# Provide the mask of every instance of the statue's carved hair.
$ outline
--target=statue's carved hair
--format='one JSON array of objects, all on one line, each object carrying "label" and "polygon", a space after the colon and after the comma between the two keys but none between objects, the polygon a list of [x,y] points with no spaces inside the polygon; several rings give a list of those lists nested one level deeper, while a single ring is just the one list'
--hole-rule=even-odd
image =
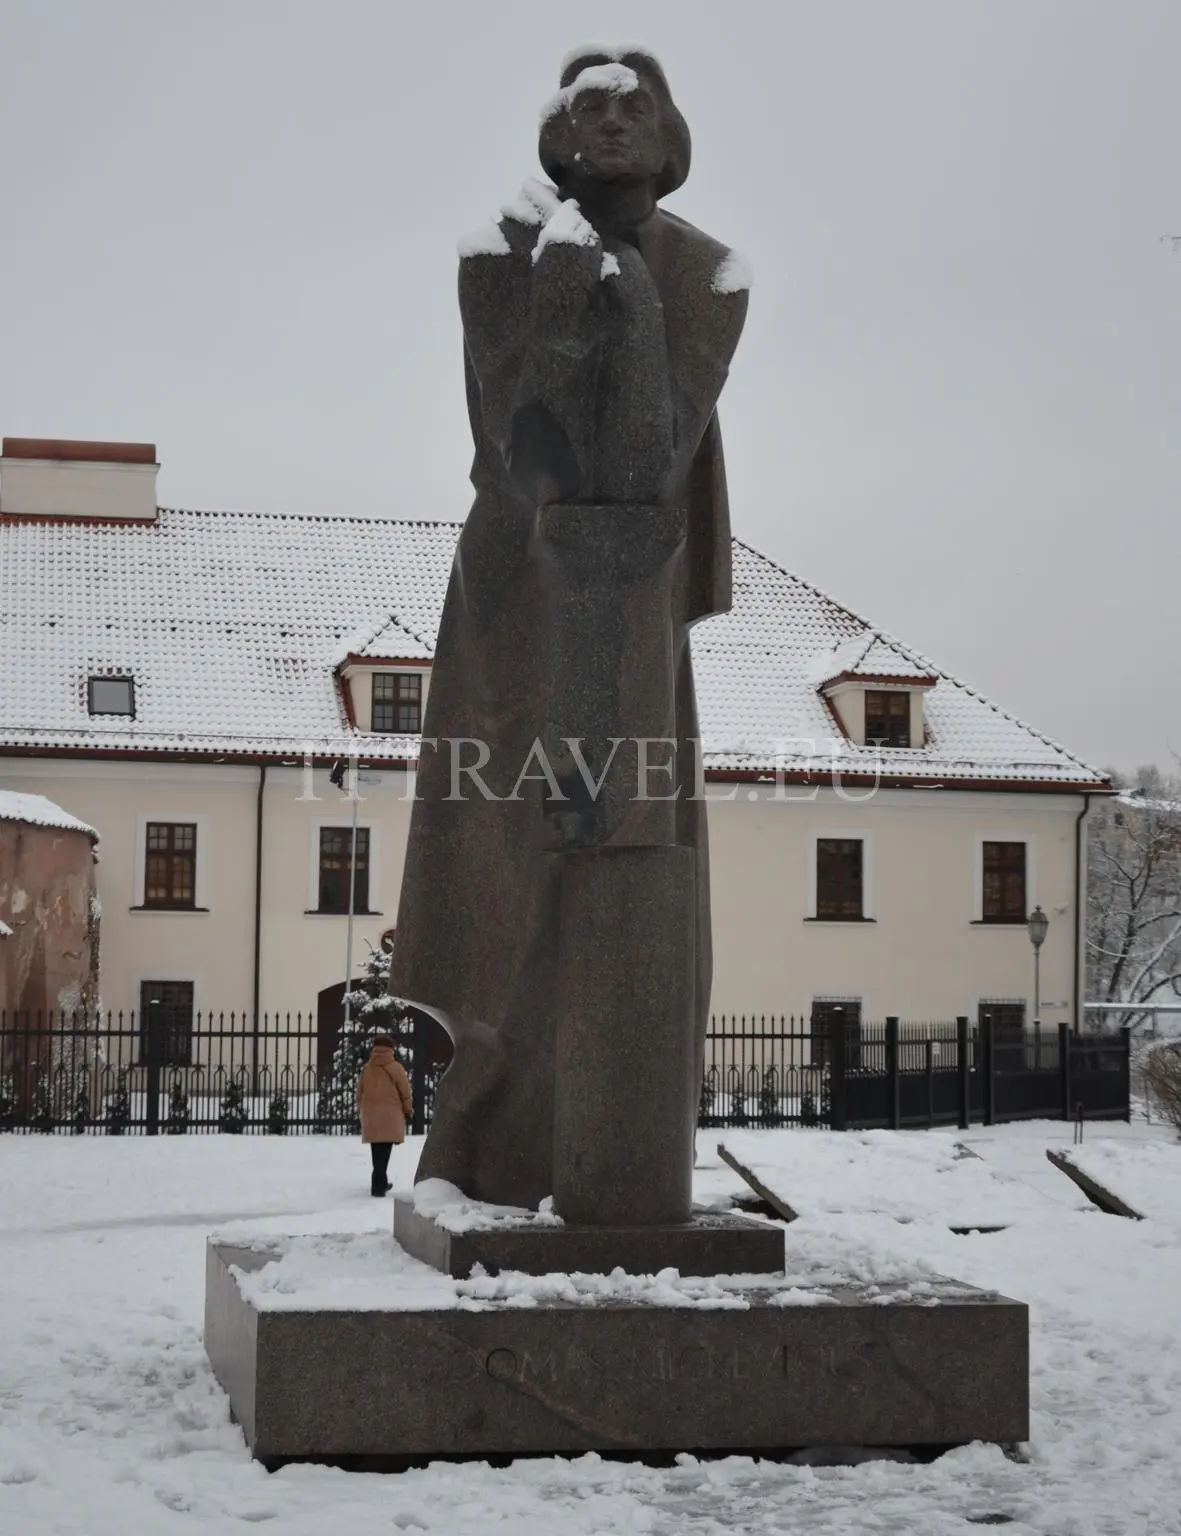
[{"label": "statue's carved hair", "polygon": [[[567,88],[587,67],[617,62],[631,68],[652,87],[660,105],[665,147],[664,164],[656,179],[655,190],[657,198],[666,196],[681,186],[688,177],[691,157],[691,141],[688,125],[673,101],[664,72],[655,58],[644,52],[609,53],[604,51],[592,51],[569,58],[561,75],[560,88]],[[568,110],[554,112],[542,123],[539,140],[539,157],[544,171],[559,188],[563,187],[573,165],[573,149],[570,139],[570,120]]]}]

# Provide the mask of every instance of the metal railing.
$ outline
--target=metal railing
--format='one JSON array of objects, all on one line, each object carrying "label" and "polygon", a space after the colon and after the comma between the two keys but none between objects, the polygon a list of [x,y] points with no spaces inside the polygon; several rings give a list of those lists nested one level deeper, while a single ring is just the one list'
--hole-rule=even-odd
[{"label": "metal railing", "polygon": [[[1038,1118],[1073,1118],[1081,1107],[1087,1118],[1127,1118],[1130,1111],[1130,1034],[1080,1036],[1066,1027],[1013,1031],[988,1019],[924,1023],[826,1018],[815,1022],[784,1016],[714,1016],[707,1031],[698,1123],[703,1128],[749,1127],[914,1128]],[[320,1028],[315,1014],[182,1014],[149,1010],[147,1015],[0,1015],[0,1130],[73,1134],[355,1134],[359,1129],[355,1103],[355,1078],[368,1047],[363,1029],[343,1037]],[[446,1059],[412,1020],[385,1026],[411,1076],[415,1108],[412,1130],[428,1128]]]}]

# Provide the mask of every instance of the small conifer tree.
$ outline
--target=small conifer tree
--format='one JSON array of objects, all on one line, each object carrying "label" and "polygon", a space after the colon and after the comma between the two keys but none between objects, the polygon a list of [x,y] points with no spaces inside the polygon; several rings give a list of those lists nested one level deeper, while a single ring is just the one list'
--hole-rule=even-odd
[{"label": "small conifer tree", "polygon": [[289,1098],[285,1092],[276,1092],[271,1098],[268,1109],[267,1126],[269,1134],[279,1135],[286,1134],[288,1129],[290,1114]]},{"label": "small conifer tree", "polygon": [[411,1060],[408,1037],[409,1013],[404,1003],[388,993],[390,956],[383,951],[371,949],[357,988],[347,993],[344,1000],[349,1010],[348,1022],[341,1030],[329,1072],[320,1087],[317,1123],[322,1130],[345,1128],[356,1134],[360,1128],[355,1096],[357,1078],[370,1053],[374,1036],[385,1032],[395,1041],[395,1055],[409,1071]]},{"label": "small conifer tree", "polygon": [[165,1127],[168,1134],[184,1134],[188,1129],[191,1118],[188,1098],[181,1077],[177,1075],[172,1078],[169,1090],[168,1111]]},{"label": "small conifer tree", "polygon": [[244,1131],[247,1121],[247,1112],[244,1100],[243,1086],[240,1077],[231,1077],[227,1082],[222,1101],[219,1118],[219,1131],[228,1134],[240,1134]]},{"label": "small conifer tree", "polygon": [[107,1133],[111,1135],[123,1135],[130,1121],[131,1117],[130,1095],[128,1090],[126,1069],[120,1069],[117,1076],[115,1090],[108,1101],[105,1120]]}]

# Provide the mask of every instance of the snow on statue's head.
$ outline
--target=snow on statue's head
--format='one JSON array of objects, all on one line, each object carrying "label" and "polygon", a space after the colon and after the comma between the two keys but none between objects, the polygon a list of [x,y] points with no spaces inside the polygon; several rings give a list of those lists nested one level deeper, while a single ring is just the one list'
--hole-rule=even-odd
[{"label": "snow on statue's head", "polygon": [[561,190],[572,191],[583,181],[652,182],[656,198],[664,197],[681,186],[687,178],[692,153],[688,126],[673,101],[664,72],[654,55],[638,45],[611,47],[591,44],[575,49],[562,62],[559,89],[542,110],[538,153],[545,172]]}]

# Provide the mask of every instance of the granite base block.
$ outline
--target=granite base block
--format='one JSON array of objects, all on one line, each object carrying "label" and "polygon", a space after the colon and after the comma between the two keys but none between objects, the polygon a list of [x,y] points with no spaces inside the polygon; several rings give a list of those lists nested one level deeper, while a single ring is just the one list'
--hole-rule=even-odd
[{"label": "granite base block", "polygon": [[431,1217],[418,1214],[410,1197],[394,1197],[394,1238],[414,1257],[455,1278],[467,1278],[478,1262],[489,1275],[511,1270],[533,1275],[560,1273],[608,1274],[618,1267],[631,1274],[654,1274],[671,1267],[688,1276],[767,1274],[783,1271],[784,1239],[782,1228],[727,1214],[704,1214],[683,1225],[641,1228],[496,1224],[453,1234]]},{"label": "granite base block", "polygon": [[1028,1311],[1023,1304],[949,1284],[914,1299],[903,1289],[896,1299],[837,1288],[809,1304],[776,1301],[784,1284],[770,1279],[742,1288],[746,1306],[709,1309],[644,1303],[421,1310],[263,1310],[247,1299],[231,1266],[258,1268],[273,1256],[209,1244],[204,1344],[253,1454],[269,1466],[310,1459],[376,1466],[444,1457],[598,1453],[663,1456],[675,1452],[779,1451],[818,1446],[953,1446],[977,1440],[1008,1443],[1028,1438]]}]

